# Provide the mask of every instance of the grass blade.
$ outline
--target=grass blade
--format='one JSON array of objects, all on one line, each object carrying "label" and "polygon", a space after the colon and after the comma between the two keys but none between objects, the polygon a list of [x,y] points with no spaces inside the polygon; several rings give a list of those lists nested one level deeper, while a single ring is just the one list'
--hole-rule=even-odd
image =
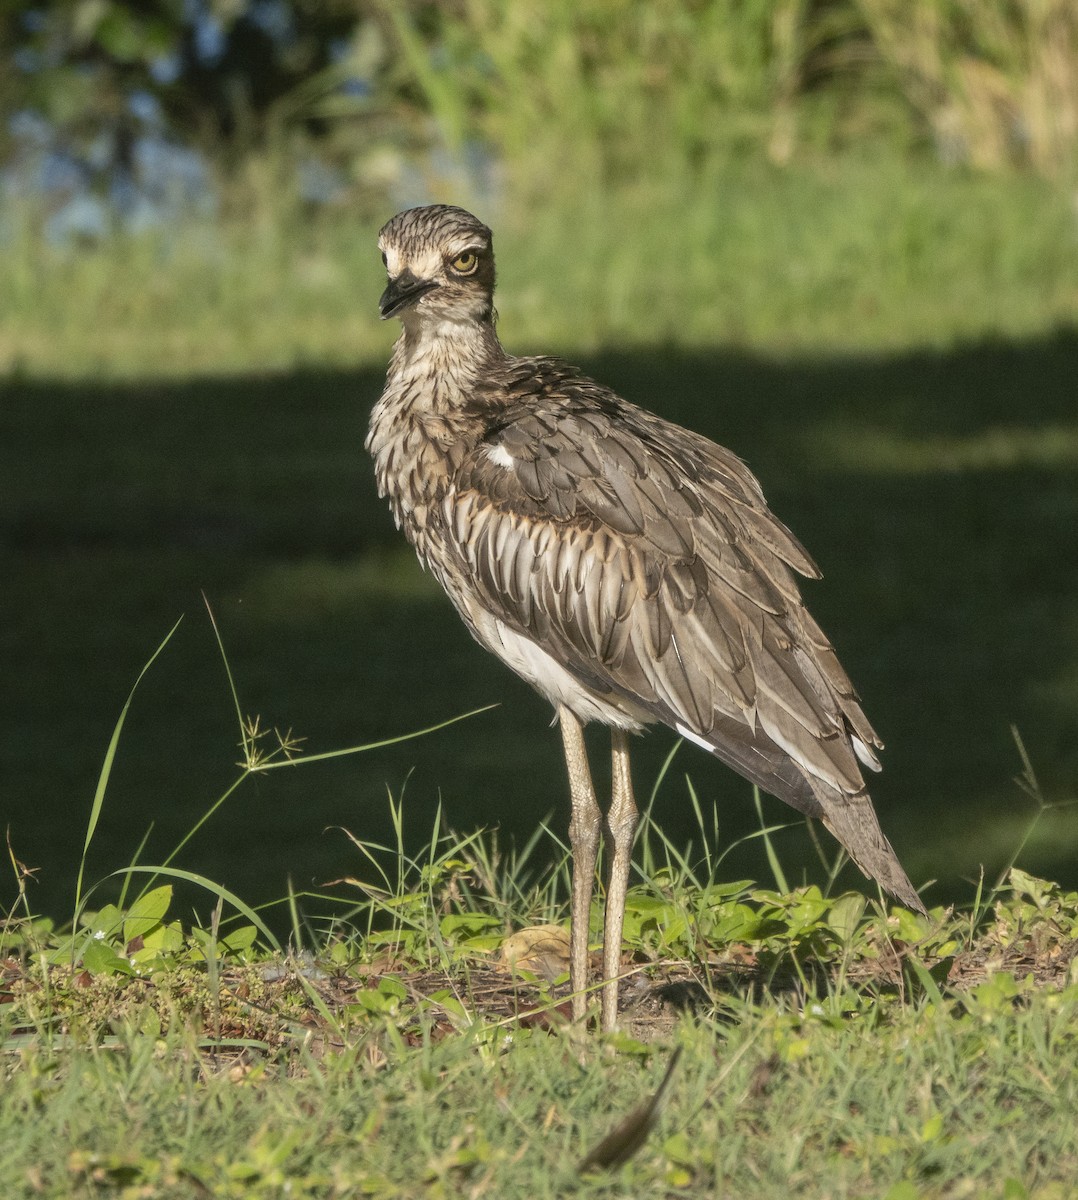
[{"label": "grass blade", "polygon": [[246,752],[248,741],[247,733],[237,689],[217,623],[208,598],[203,590],[202,596],[214,634],[224,667],[240,730],[241,742]]},{"label": "grass blade", "polygon": [[775,827],[768,827],[765,823],[762,808],[761,794],[759,788],[754,785],[753,790],[754,801],[761,827],[760,833],[763,838],[767,857],[771,871],[776,883],[777,890],[783,894],[788,894],[790,890],[786,878],[771,840],[770,834]]},{"label": "grass blade", "polygon": [[76,882],[75,907],[76,914],[81,908],[84,874],[87,855],[95,833],[102,809],[122,730],[136,691],[143,678],[170,640],[183,620],[182,615],[174,625],[142,668],[129,694],[114,728],[99,776],[88,824]]},{"label": "grass blade", "polygon": [[263,773],[269,770],[287,767],[296,767],[312,763],[386,747],[439,731],[451,725],[495,708],[497,704],[491,704],[453,717],[432,726],[375,742],[341,749],[253,764],[249,768],[250,774]]}]

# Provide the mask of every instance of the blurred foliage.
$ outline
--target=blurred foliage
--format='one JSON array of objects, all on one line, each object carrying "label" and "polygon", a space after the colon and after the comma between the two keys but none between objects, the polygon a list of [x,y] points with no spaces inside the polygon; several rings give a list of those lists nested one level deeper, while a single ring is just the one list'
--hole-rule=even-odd
[{"label": "blurred foliage", "polygon": [[1078,7],[1070,0],[891,0],[857,0],[878,51],[913,108],[931,130],[944,157],[992,170],[1008,163],[1028,164],[1049,176],[1073,165],[1078,138]]},{"label": "blurred foliage", "polygon": [[562,0],[540,6],[481,0],[455,5],[413,3],[385,7],[409,75],[451,141],[473,129],[504,151],[510,162],[541,159],[540,174],[586,145],[593,161],[632,172],[674,148],[683,158],[700,162],[718,145],[750,149],[781,165],[806,146],[840,144],[879,135],[906,142],[930,140],[945,160],[991,169],[1014,163],[1054,175],[1073,166],[1078,132],[1078,7],[1069,0],[714,0],[691,5],[671,0]]},{"label": "blurred foliage", "polygon": [[[296,200],[295,169],[317,145],[319,164],[306,190],[323,199],[348,192],[351,200],[365,189],[347,186],[373,174],[363,169],[364,150],[388,132],[373,102],[374,81],[384,52],[360,5],[344,0],[308,4],[258,0],[53,0],[30,8],[13,2],[0,4],[0,112],[23,115],[0,129],[0,156],[31,177],[35,155],[49,150],[74,166],[75,191],[86,183],[98,194],[110,192],[117,177],[146,178],[145,136],[196,151],[218,181],[231,186],[212,190],[237,212],[247,215],[253,199],[279,192],[287,179],[287,202]],[[57,197],[55,180],[36,186]],[[160,154],[149,170],[161,171]]]},{"label": "blurred foliage", "polygon": [[717,148],[751,151],[781,165],[801,151],[879,137],[907,146],[922,141],[946,160],[988,169],[1020,164],[1052,176],[1072,170],[1078,138],[1078,7],[1069,0],[735,0],[557,0],[540,5],[495,0],[48,0],[31,7],[0,0],[0,112],[37,112],[70,143],[97,141],[97,153],[126,162],[149,101],[172,138],[197,149],[234,177],[266,168],[265,148],[287,149],[291,160],[313,152],[334,174],[320,191],[342,201],[390,187],[427,155],[422,171],[482,173],[475,146],[503,161],[524,187],[546,188],[552,164],[625,178],[670,159],[704,163]]},{"label": "blurred foliage", "polygon": [[281,102],[332,64],[336,42],[348,37],[357,20],[357,6],[344,0],[315,4],[268,4],[226,0],[186,3],[181,0],[54,0],[30,7],[9,1],[0,10],[0,40],[8,66],[0,75],[0,99],[7,110],[31,105],[59,126],[74,130],[109,120],[130,121],[126,101],[138,89],[151,93],[162,104],[168,124],[178,135],[207,149],[225,146],[235,153],[256,148],[273,122]]}]

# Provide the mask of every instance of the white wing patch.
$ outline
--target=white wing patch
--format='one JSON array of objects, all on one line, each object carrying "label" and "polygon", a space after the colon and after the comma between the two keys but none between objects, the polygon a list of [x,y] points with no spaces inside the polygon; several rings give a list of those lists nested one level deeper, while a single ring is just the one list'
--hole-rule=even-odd
[{"label": "white wing patch", "polygon": [[502,443],[493,443],[486,448],[486,454],[490,461],[496,465],[505,468],[511,469],[515,467],[515,460]]}]

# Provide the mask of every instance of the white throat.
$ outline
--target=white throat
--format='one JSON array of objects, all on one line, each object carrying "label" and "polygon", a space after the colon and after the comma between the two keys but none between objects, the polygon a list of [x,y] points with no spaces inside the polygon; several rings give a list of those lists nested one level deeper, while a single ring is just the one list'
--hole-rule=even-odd
[{"label": "white throat", "polygon": [[468,392],[478,379],[489,371],[491,363],[505,357],[490,322],[478,321],[474,316],[454,317],[448,313],[411,311],[404,315],[402,334],[395,344],[388,374],[389,386],[410,389],[411,384],[436,380],[435,393]]}]

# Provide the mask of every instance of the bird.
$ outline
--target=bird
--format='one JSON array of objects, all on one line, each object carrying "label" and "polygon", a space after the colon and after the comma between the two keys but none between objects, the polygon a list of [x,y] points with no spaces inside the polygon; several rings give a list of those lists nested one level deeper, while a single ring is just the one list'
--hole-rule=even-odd
[{"label": "bird", "polygon": [[[831,644],[803,604],[797,577],[821,576],[803,545],[769,509],[759,481],[733,452],[624,399],[560,358],[508,355],[496,332],[494,249],[492,230],[464,208],[439,204],[406,209],[384,224],[377,240],[388,281],[379,301],[380,318],[401,320],[382,393],[371,412],[366,448],[373,458],[376,486],[421,562],[437,578],[473,637],[551,702],[561,733],[571,801],[570,985],[574,1020],[587,1015],[590,913],[601,838],[605,839],[607,875],[603,939],[600,1029],[616,1029],[623,920],[638,813],[630,772],[630,736],[659,723],[708,751],[753,783],[826,826],[864,874],[917,913],[926,909],[880,827],[861,769],[880,770],[880,742]],[[611,728],[612,798],[604,815],[598,803],[582,734],[589,721]]]}]

